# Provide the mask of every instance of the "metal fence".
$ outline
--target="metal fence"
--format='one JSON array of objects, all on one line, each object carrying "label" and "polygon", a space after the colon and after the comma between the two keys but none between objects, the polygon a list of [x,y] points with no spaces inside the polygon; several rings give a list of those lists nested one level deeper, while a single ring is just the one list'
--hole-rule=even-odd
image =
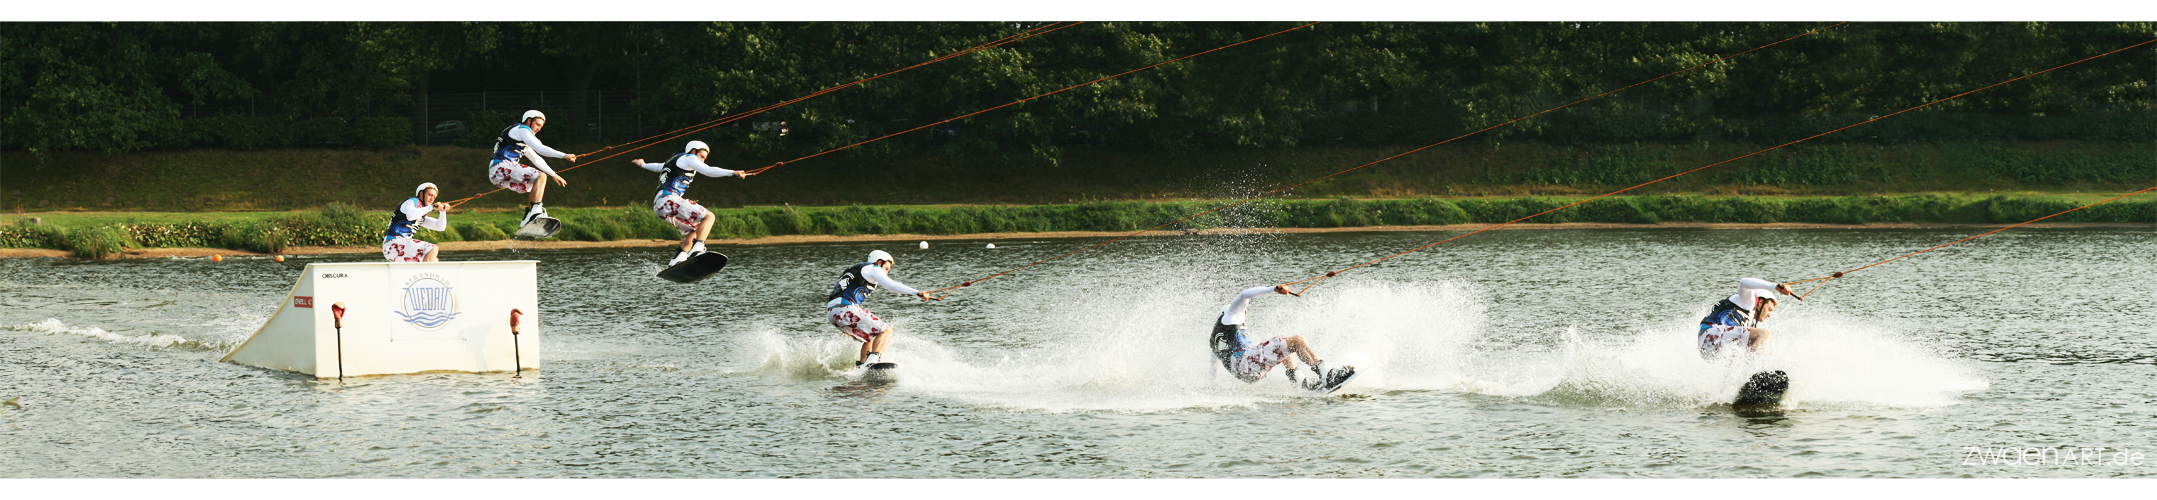
[{"label": "metal fence", "polygon": [[[446,144],[458,135],[478,134],[489,136],[514,122],[516,117],[526,110],[536,109],[548,114],[547,133],[550,142],[583,142],[607,144],[643,137],[644,116],[631,110],[637,93],[614,91],[532,91],[528,92],[494,92],[414,94],[409,104],[390,107],[390,115],[406,117],[413,125],[413,143],[423,145]],[[183,111],[190,117],[229,115],[252,116],[280,116],[285,111],[272,96],[258,98],[213,100],[186,106]],[[473,123],[474,116],[489,112],[508,116],[502,123]]]}]

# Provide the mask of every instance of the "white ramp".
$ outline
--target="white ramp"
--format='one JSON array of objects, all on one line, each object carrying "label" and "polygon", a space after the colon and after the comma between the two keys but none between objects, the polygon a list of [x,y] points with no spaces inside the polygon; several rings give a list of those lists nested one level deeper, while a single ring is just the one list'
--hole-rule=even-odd
[{"label": "white ramp", "polygon": [[[492,372],[539,368],[540,314],[537,306],[536,261],[477,261],[424,263],[310,263],[275,315],[257,333],[221,360],[247,365],[293,371],[322,378],[416,373],[433,371]],[[517,335],[512,336],[511,310],[522,312]],[[338,303],[344,308],[341,332],[332,307]]]}]

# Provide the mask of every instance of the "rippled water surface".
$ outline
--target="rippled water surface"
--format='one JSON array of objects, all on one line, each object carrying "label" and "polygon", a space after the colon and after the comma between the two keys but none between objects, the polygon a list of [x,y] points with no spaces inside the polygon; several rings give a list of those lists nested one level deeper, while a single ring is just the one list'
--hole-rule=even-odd
[{"label": "rippled water surface", "polygon": [[[1792,388],[1781,412],[1737,411],[1727,405],[1747,367],[1703,362],[1692,349],[1693,324],[1744,275],[1784,281],[1824,275],[1974,234],[1975,230],[1500,230],[1329,279],[1305,297],[1262,296],[1251,310],[1254,334],[1303,334],[1330,363],[1358,365],[1364,375],[1334,397],[1304,397],[1277,375],[1248,386],[1214,371],[1203,346],[1209,322],[1238,289],[1295,280],[1453,235],[1438,232],[1166,237],[1133,239],[978,285],[937,304],[882,292],[870,304],[900,335],[888,354],[904,371],[893,385],[846,380],[855,347],[821,319],[824,286],[873,248],[895,252],[899,280],[940,288],[1075,248],[1097,240],[945,241],[925,251],[903,242],[720,247],[735,263],[696,286],[654,279],[667,249],[452,252],[447,260],[539,259],[545,369],[536,375],[435,374],[328,381],[216,361],[271,316],[305,263],[369,260],[360,254],[271,259],[76,261],[20,258],[0,262],[0,399],[18,397],[22,408],[0,407],[0,477],[2157,477],[2157,388],[2157,233],[2147,230],[2020,229],[1850,275],[1770,320],[1777,342],[1760,364],[1792,374]],[[2037,463],[1985,455],[2004,449],[2091,450],[2103,459]],[[2147,455],[2141,464],[2105,462],[2120,450]]]}]

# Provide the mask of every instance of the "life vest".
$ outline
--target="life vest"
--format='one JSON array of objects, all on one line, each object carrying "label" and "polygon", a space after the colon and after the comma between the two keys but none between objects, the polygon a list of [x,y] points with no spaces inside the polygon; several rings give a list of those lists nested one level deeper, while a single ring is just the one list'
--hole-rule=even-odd
[{"label": "life vest", "polygon": [[845,303],[855,305],[864,303],[868,295],[876,290],[876,284],[866,278],[864,274],[865,267],[875,265],[866,261],[849,267],[844,271],[827,298],[827,302],[833,299],[845,299]]},{"label": "life vest", "polygon": [[1753,327],[1758,325],[1751,312],[1741,308],[1726,297],[1716,304],[1709,314],[1702,319],[1702,324],[1706,326],[1711,325]]},{"label": "life vest", "polygon": [[409,237],[415,233],[414,225],[416,221],[411,220],[403,213],[402,208],[406,204],[418,204],[417,198],[411,198],[400,204],[392,212],[387,230],[384,234],[384,241],[400,237]]},{"label": "life vest", "polygon": [[509,161],[514,162],[519,161],[526,146],[525,142],[512,138],[509,134],[513,129],[526,126],[520,123],[506,128],[498,134],[495,144],[495,151],[492,157],[493,162]]},{"label": "life vest", "polygon": [[1215,321],[1209,340],[1209,348],[1225,370],[1248,383],[1256,379],[1244,379],[1244,373],[1236,369],[1235,362],[1244,349],[1243,325],[1223,324],[1222,320],[1226,319],[1225,314]]},{"label": "life vest", "polygon": [[694,171],[681,165],[684,157],[690,153],[677,153],[664,163],[664,168],[660,174],[659,183],[655,199],[670,195],[685,196],[686,190],[697,175]]}]

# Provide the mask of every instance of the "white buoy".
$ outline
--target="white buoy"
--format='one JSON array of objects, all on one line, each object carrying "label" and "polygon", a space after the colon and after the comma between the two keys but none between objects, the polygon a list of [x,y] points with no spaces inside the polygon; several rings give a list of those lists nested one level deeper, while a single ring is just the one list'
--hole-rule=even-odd
[{"label": "white buoy", "polygon": [[922,249],[928,249],[929,247],[929,243],[925,241],[921,241],[919,244],[919,248]]},{"label": "white buoy", "polygon": [[994,249],[998,247],[992,243],[986,245],[986,248],[990,249]]}]

